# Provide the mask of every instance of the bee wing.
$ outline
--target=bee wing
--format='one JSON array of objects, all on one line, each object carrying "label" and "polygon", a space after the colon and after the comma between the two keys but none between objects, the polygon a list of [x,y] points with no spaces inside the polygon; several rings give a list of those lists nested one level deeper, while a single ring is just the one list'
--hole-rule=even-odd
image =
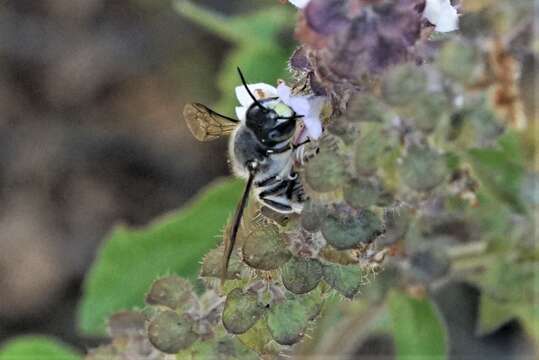
[{"label": "bee wing", "polygon": [[237,126],[239,122],[238,120],[222,115],[199,103],[189,103],[184,106],[183,114],[188,127],[196,139],[203,142],[214,140],[224,135],[230,134]]}]

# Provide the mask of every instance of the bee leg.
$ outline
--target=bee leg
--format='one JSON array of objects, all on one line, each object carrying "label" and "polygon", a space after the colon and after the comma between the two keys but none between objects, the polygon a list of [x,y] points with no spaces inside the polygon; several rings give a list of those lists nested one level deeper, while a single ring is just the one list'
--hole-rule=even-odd
[{"label": "bee leg", "polygon": [[301,166],[305,165],[306,163],[316,156],[319,152],[319,147],[317,146],[306,146],[308,142],[304,142],[304,143],[298,145],[298,146],[294,151],[295,158],[295,162]]}]

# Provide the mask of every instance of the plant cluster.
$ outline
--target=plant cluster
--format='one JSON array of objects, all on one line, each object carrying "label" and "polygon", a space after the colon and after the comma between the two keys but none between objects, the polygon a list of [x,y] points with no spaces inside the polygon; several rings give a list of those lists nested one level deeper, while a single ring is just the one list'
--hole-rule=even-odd
[{"label": "plant cluster", "polygon": [[[481,291],[476,331],[480,335],[493,332],[512,319],[517,319],[534,342],[539,340],[537,311],[532,310],[538,295],[536,272],[539,254],[533,235],[537,209],[537,166],[533,161],[537,118],[532,97],[534,62],[537,58],[532,48],[532,2],[499,2],[487,0],[460,4],[460,32],[440,35],[423,15],[425,1],[311,0],[301,11],[295,33],[301,43],[288,60],[295,94],[325,96],[329,101],[323,112],[325,131],[320,139],[305,146],[310,159],[299,170],[308,200],[301,215],[285,217],[262,208],[256,201],[249,201],[224,284],[220,284],[223,246],[210,250],[202,260],[199,276],[204,286],[194,289],[190,282],[174,274],[155,280],[147,294],[143,310],[112,316],[109,329],[113,344],[93,350],[87,358],[122,358],[131,354],[157,359],[278,357],[282,355],[348,354],[372,333],[391,335],[397,354],[447,356],[453,343],[443,317],[431,301],[431,295],[451,281],[467,282]],[[196,6],[181,1],[177,9],[222,31],[238,41],[241,52],[260,55],[276,44],[270,34],[267,47],[247,49],[240,32],[217,24],[212,17],[204,18]]]},{"label": "plant cluster", "polygon": [[[468,280],[482,289],[485,317],[481,332],[500,326],[489,307],[514,306],[514,311],[531,329],[537,321],[522,312],[533,304],[533,270],[537,260],[537,250],[530,239],[534,198],[521,191],[530,191],[537,177],[527,171],[526,135],[517,130],[528,125],[524,104],[518,96],[521,89],[514,78],[522,33],[506,41],[477,32],[479,19],[488,19],[497,6],[491,4],[463,17],[461,35],[432,36],[432,27],[421,15],[422,1],[311,1],[302,13],[296,33],[302,43],[289,60],[297,92],[327,96],[331,103],[325,110],[325,132],[320,140],[306,146],[313,156],[299,172],[309,198],[300,216],[285,217],[268,211],[252,200],[240,230],[223,288],[219,283],[223,247],[210,251],[202,261],[200,276],[206,289],[197,296],[188,282],[174,275],[155,281],[146,298],[145,326],[150,344],[165,354],[177,354],[177,358],[215,355],[221,358],[292,353],[305,334],[313,331],[314,320],[339,298],[355,299],[365,283],[372,282],[367,294],[380,287],[370,301],[384,304],[389,288],[407,289],[421,299],[434,287],[453,278]],[[384,265],[390,269],[380,285],[375,276]],[[525,11],[525,5],[512,11]]]}]

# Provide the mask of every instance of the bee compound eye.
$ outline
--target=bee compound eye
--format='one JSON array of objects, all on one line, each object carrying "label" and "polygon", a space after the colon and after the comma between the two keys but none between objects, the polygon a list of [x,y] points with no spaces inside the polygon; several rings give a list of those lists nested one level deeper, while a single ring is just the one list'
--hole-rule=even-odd
[{"label": "bee compound eye", "polygon": [[279,138],[280,134],[281,133],[277,130],[273,130],[269,132],[268,137],[272,140]]}]

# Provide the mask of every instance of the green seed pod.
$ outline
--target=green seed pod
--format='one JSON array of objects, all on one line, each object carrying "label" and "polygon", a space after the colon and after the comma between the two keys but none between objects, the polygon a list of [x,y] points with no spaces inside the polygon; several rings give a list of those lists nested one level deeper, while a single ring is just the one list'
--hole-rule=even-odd
[{"label": "green seed pod", "polygon": [[361,134],[359,138],[356,142],[354,153],[354,167],[358,176],[366,176],[374,174],[377,170],[379,166],[378,163],[380,156],[384,151],[387,146],[387,135],[384,134],[383,125],[378,123],[365,123],[360,127]]},{"label": "green seed pod", "polygon": [[323,277],[325,282],[344,296],[351,299],[357,294],[362,283],[362,269],[357,265],[340,265],[329,263],[323,265]]},{"label": "green seed pod", "polygon": [[259,319],[264,313],[265,309],[258,301],[256,293],[246,292],[239,288],[234,288],[227,296],[222,316],[222,321],[225,328],[229,333],[236,334],[242,334],[249,330]]},{"label": "green seed pod", "polygon": [[186,316],[182,316],[175,312],[170,310],[165,310],[158,313],[156,317],[151,320],[148,325],[148,337],[153,346],[165,353],[174,354],[190,346],[198,339],[198,335],[192,331],[192,321]]},{"label": "green seed pod", "polygon": [[339,118],[332,122],[327,128],[328,132],[338,137],[347,145],[351,145],[355,141],[359,134],[356,124],[351,123],[347,121],[343,118]]},{"label": "green seed pod", "polygon": [[451,110],[448,107],[448,102],[444,95],[439,93],[429,93],[419,98],[407,108],[399,112],[401,116],[409,117],[417,129],[427,133],[433,131],[437,125],[441,122],[443,117]]},{"label": "green seed pod", "polygon": [[346,172],[345,161],[341,156],[334,151],[325,148],[320,150],[320,153],[308,162],[305,167],[305,180],[310,187],[315,191],[323,193],[338,190],[345,180]]},{"label": "green seed pod", "polygon": [[435,134],[436,136],[437,144],[446,145],[450,150],[455,149],[460,150],[475,147],[483,147],[493,145],[503,130],[501,123],[494,112],[482,101],[477,101],[452,114],[449,120],[444,122],[444,126],[438,129]]},{"label": "green seed pod", "polygon": [[377,201],[381,193],[381,187],[379,183],[376,179],[359,178],[351,181],[345,186],[344,191],[344,198],[347,203],[351,206],[358,209],[362,208],[366,208],[375,204]]},{"label": "green seed pod", "polygon": [[405,235],[408,230],[412,216],[411,208],[404,206],[396,209],[387,210],[384,214],[384,219],[385,231],[384,235],[379,244],[380,245],[387,245],[392,244],[404,238]]},{"label": "green seed pod", "polygon": [[315,232],[319,230],[321,225],[321,222],[325,212],[325,208],[322,204],[308,200],[305,204],[300,217],[301,226],[306,230],[310,232]]},{"label": "green seed pod", "polygon": [[274,340],[281,345],[292,345],[300,341],[304,334],[309,322],[319,314],[321,306],[321,300],[318,293],[316,296],[310,295],[292,297],[284,302],[274,305],[270,310],[268,314],[267,321],[268,328]]},{"label": "green seed pod", "polygon": [[318,260],[314,259],[294,257],[283,267],[281,275],[283,285],[290,291],[296,294],[302,294],[307,293],[316,288],[322,277],[322,266]]},{"label": "green seed pod", "polygon": [[417,191],[429,191],[438,185],[444,180],[448,173],[446,165],[445,158],[434,151],[430,149],[417,146],[411,146],[398,169],[400,177],[407,186]]},{"label": "green seed pod", "polygon": [[191,306],[194,296],[190,282],[177,276],[173,275],[168,277],[162,278],[155,281],[145,299],[146,303],[150,305],[160,305],[165,306],[173,310],[185,309]]},{"label": "green seed pod", "polygon": [[425,282],[430,282],[446,275],[450,267],[449,261],[445,252],[440,249],[430,248],[416,251],[410,257],[410,267],[413,274],[418,280]]},{"label": "green seed pod", "polygon": [[264,321],[259,321],[252,327],[246,332],[237,336],[237,339],[246,347],[254,351],[260,355],[271,355],[270,359],[271,358],[275,358],[282,349],[273,339],[267,325]]},{"label": "green seed pod", "polygon": [[360,93],[349,102],[348,110],[344,116],[348,121],[355,122],[376,122],[383,123],[387,121],[391,115],[390,109],[379,99],[367,93]]},{"label": "green seed pod", "polygon": [[277,226],[268,224],[263,226],[257,226],[247,237],[242,249],[244,262],[253,268],[261,270],[273,270],[280,267],[289,260],[291,255],[281,235],[278,231]]},{"label": "green seed pod", "polygon": [[460,41],[447,41],[441,49],[437,60],[438,68],[447,76],[462,83],[467,84],[472,83],[477,67],[477,65],[480,61],[480,55],[477,46]]},{"label": "green seed pod", "polygon": [[343,204],[339,204],[332,207],[323,222],[321,230],[324,237],[330,245],[339,250],[349,249],[357,247],[363,243],[369,243],[382,233],[383,229],[382,223],[376,214],[369,210],[357,210]]},{"label": "green seed pod", "polygon": [[384,100],[389,104],[395,106],[404,106],[408,105],[427,91],[427,77],[425,71],[414,64],[404,64],[392,68],[384,77],[382,85],[382,92]]}]

